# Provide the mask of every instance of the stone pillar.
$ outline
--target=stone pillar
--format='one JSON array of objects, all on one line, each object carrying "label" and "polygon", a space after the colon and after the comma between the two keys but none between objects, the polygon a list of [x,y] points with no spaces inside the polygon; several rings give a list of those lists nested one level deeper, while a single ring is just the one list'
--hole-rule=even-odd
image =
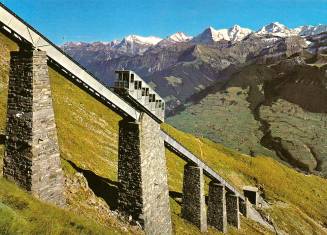
[{"label": "stone pillar", "polygon": [[184,167],[183,192],[183,197],[182,212],[181,210],[182,217],[199,228],[203,232],[207,231],[207,223],[205,203],[204,186],[203,170],[201,167],[187,163]]},{"label": "stone pillar", "polygon": [[239,207],[239,198],[235,194],[231,193],[228,192],[226,195],[226,204],[227,216],[227,220],[228,224],[229,224],[236,227],[238,229],[240,228],[240,224]]},{"label": "stone pillar", "polygon": [[249,207],[251,206],[249,201],[246,197],[245,200],[239,199],[239,209],[241,214],[243,214],[243,216],[248,217]]},{"label": "stone pillar", "polygon": [[257,187],[249,186],[245,186],[244,188],[243,186],[243,191],[244,195],[249,201],[251,203],[256,207],[258,203],[258,199],[259,195],[258,191],[259,191]]},{"label": "stone pillar", "polygon": [[227,231],[227,220],[226,205],[226,201],[225,192],[226,194],[225,186],[219,183],[217,183],[213,181],[212,180],[209,184],[208,206],[208,225],[209,225],[224,233],[228,232]]},{"label": "stone pillar", "polygon": [[169,200],[169,192],[167,178],[167,170],[166,166],[164,142],[160,134],[160,125],[147,115],[143,113],[139,122],[124,120],[120,121],[119,126],[119,147],[118,170],[119,191],[118,194],[118,210],[122,213],[128,216],[132,216],[133,220],[138,221],[144,229],[146,234],[172,234],[172,227]]},{"label": "stone pillar", "polygon": [[42,200],[61,206],[65,205],[64,190],[64,178],[62,169],[60,163],[60,155],[57,136],[49,79],[46,53],[42,51],[29,51],[11,52],[11,54],[8,99],[6,138],[6,147],[4,161],[3,173],[6,178],[13,181]]}]

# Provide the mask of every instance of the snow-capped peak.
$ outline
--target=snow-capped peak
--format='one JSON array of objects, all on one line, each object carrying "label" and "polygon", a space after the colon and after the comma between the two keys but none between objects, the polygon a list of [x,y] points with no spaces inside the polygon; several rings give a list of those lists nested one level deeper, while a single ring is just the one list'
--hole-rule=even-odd
[{"label": "snow-capped peak", "polygon": [[243,28],[238,25],[234,25],[232,28],[228,29],[228,35],[230,39],[230,41],[234,42],[236,41],[240,41],[244,38],[251,33],[252,33],[252,30],[247,28]]},{"label": "snow-capped peak", "polygon": [[294,35],[296,35],[296,32],[290,29],[284,25],[278,22],[274,22],[262,27],[259,31],[255,32],[259,35],[264,35],[269,34],[275,36],[284,37]]},{"label": "snow-capped peak", "polygon": [[243,28],[238,25],[234,25],[234,26],[228,29],[221,29],[217,30],[212,27],[211,26],[206,29],[200,34],[193,39],[193,42],[206,43],[210,43],[219,41],[224,40],[233,42],[240,41],[249,34],[252,33],[252,30],[245,28]]},{"label": "snow-capped peak", "polygon": [[123,41],[133,43],[144,44],[151,45],[155,45],[162,40],[161,38],[153,36],[146,37],[135,35],[129,35],[123,39]]},{"label": "snow-capped peak", "polygon": [[118,40],[114,40],[108,43],[111,44],[113,46],[117,45],[122,41]]},{"label": "snow-capped peak", "polygon": [[160,41],[157,45],[159,47],[165,47],[179,43],[187,42],[191,40],[193,38],[191,37],[186,35],[186,34],[182,32],[178,32],[176,33],[171,35]]},{"label": "snow-capped peak", "polygon": [[141,55],[145,52],[151,47],[157,44],[163,39],[156,37],[152,36],[146,37],[135,35],[130,35],[123,38],[123,39],[120,43],[114,46],[115,50],[117,50],[117,52],[122,53],[134,55]]},{"label": "snow-capped peak", "polygon": [[175,42],[185,42],[191,40],[192,38],[191,36],[187,36],[185,33],[181,32],[178,32],[174,34],[169,36],[167,39],[170,41]]},{"label": "snow-capped peak", "polygon": [[218,41],[223,40],[230,41],[230,38],[228,34],[228,29],[223,29],[215,30],[214,28],[210,27],[210,30],[212,34],[212,37],[214,41]]}]

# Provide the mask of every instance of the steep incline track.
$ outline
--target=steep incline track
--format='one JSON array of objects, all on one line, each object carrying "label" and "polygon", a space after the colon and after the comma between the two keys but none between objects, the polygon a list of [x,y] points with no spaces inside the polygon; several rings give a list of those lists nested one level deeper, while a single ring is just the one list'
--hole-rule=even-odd
[{"label": "steep incline track", "polygon": [[244,200],[244,196],[239,193],[236,189],[227,182],[219,175],[202,161],[194,155],[184,147],[181,144],[171,137],[166,133],[162,131],[161,130],[161,134],[165,142],[166,147],[172,151],[187,162],[193,163],[203,168],[204,174],[210,178],[210,179],[218,181],[222,184],[230,191],[234,193],[242,199]]},{"label": "steep incline track", "polygon": [[[18,40],[31,45],[36,48],[47,52],[50,62],[54,64],[65,74],[85,87],[93,95],[95,95],[104,100],[109,107],[119,111],[125,115],[137,120],[139,119],[140,113],[114,93],[97,81],[98,80],[84,68],[66,54],[59,48],[51,42],[44,36],[6,7],[0,3],[0,24],[1,28],[9,33]],[[197,164],[203,168],[205,174],[210,178],[218,181],[225,185],[229,191],[233,192],[243,200],[244,200],[244,196],[240,193],[220,176],[203,162],[166,133],[162,132],[161,134],[165,141],[165,145],[183,159],[189,162]]]}]

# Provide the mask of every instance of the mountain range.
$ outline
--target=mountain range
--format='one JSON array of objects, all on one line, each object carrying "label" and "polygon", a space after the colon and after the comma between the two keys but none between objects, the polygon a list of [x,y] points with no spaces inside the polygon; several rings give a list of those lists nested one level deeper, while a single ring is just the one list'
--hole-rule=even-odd
[{"label": "mountain range", "polygon": [[173,44],[189,42],[196,44],[208,44],[224,40],[232,42],[237,42],[242,40],[250,34],[265,35],[271,35],[283,37],[294,35],[305,36],[315,35],[327,31],[327,25],[322,25],[312,26],[310,25],[302,26],[292,29],[289,28],[284,25],[277,22],[273,22],[263,27],[259,30],[255,32],[250,29],[235,25],[228,29],[221,29],[217,30],[210,26],[201,33],[195,37],[189,36],[182,32],[177,32],[163,39],[159,37],[152,36],[146,37],[135,35],[130,35],[125,37],[121,40],[115,40],[108,42],[96,42],[92,43],[74,42],[68,42],[61,46],[67,50],[75,50],[86,47],[90,48],[91,47],[95,50],[103,50],[116,52],[117,54],[113,56],[114,53],[107,53],[107,59],[118,57],[123,53],[131,55],[143,54],[148,49],[154,46],[169,46]]},{"label": "mountain range", "polygon": [[228,67],[233,70],[233,66],[240,65],[250,61],[269,60],[275,56],[279,57],[288,50],[297,50],[306,47],[309,42],[299,34],[311,35],[322,30],[325,26],[319,25],[314,27],[304,26],[292,30],[281,24],[276,22],[263,27],[256,32],[236,25],[229,29],[216,30],[211,26],[195,37],[191,37],[181,32],[171,35],[164,39],[156,37],[144,37],[133,35],[128,36],[120,41],[87,43],[80,42],[76,43],[66,43],[61,48],[96,75],[101,81],[109,86],[113,84],[116,69],[131,69],[138,73],[154,86],[168,102],[168,109],[170,110],[190,96],[206,87],[219,77],[221,72]]},{"label": "mountain range", "polygon": [[65,51],[98,77],[101,82],[111,86],[115,78],[114,70],[119,69],[127,69],[134,70],[160,94],[167,102],[168,122],[181,129],[199,136],[206,137],[252,156],[263,155],[270,156],[303,171],[327,176],[327,160],[324,148],[327,144],[326,115],[327,110],[323,102],[326,97],[327,29],[327,25],[303,26],[292,29],[276,22],[265,26],[255,32],[236,25],[229,29],[216,30],[210,26],[198,35],[192,37],[180,32],[163,39],[155,37],[147,38],[136,36],[129,36],[120,41],[105,43],[68,43],[62,46]]}]

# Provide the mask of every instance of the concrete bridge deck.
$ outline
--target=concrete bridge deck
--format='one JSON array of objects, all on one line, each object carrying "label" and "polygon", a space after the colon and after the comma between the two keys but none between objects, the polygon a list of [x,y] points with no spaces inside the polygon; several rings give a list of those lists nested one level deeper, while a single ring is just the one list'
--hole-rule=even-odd
[{"label": "concrete bridge deck", "polygon": [[[85,86],[91,94],[102,98],[109,107],[120,110],[125,116],[129,116],[135,120],[139,120],[140,113],[117,95],[102,84],[90,73],[70,57],[63,52],[60,48],[55,45],[44,36],[6,7],[0,3],[0,23],[2,28],[19,40],[30,44],[34,47],[47,52],[50,61],[55,64],[66,74]],[[205,174],[210,178],[217,181],[226,186],[227,189],[232,192],[243,200],[245,197],[213,170],[165,132],[160,132],[165,141],[165,145],[183,159],[188,162],[194,163],[203,168]]]}]

